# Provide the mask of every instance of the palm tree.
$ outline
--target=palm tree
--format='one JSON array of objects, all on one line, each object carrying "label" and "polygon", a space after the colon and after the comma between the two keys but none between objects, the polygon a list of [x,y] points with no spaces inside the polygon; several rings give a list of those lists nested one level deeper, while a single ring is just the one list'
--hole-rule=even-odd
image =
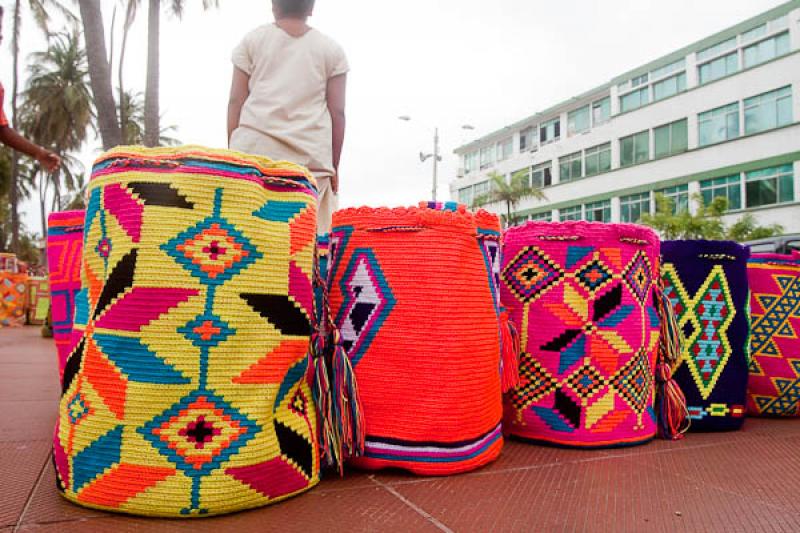
[{"label": "palm tree", "polygon": [[78,0],[85,38],[89,77],[97,115],[97,125],[101,137],[103,148],[107,150],[122,143],[122,131],[116,115],[117,110],[111,82],[111,67],[107,53],[103,20],[100,0]]},{"label": "palm tree", "polygon": [[[20,38],[22,23],[22,17],[23,3],[25,3],[31,13],[36,24],[42,32],[49,36],[49,24],[51,20],[51,13],[59,13],[69,20],[75,20],[74,15],[59,0],[28,0],[24,2],[20,0],[15,0],[13,13],[12,36],[12,87],[11,96],[12,126],[16,129],[18,125],[18,101]],[[19,193],[19,172],[20,168],[18,156],[15,151],[12,155],[9,191],[10,211],[12,238],[11,250],[17,250],[19,243],[19,215],[18,211]]]},{"label": "palm tree", "polygon": [[504,176],[495,172],[488,174],[490,190],[489,193],[476,198],[473,203],[475,205],[481,205],[499,202],[505,203],[507,212],[506,221],[508,226],[513,225],[516,219],[511,215],[520,201],[526,198],[533,198],[541,200],[547,199],[541,189],[530,186],[529,177],[527,173],[516,173],[512,174],[510,181],[506,181]]},{"label": "palm tree", "polygon": [[[18,251],[20,248],[13,248],[12,238],[15,229],[19,236],[22,232],[22,226],[19,222],[16,226],[12,226],[10,215],[10,204],[9,200],[11,189],[11,164],[14,151],[4,146],[0,146],[0,251]],[[31,167],[22,161],[18,161],[18,173],[16,185],[17,198],[21,201],[27,199],[31,196],[33,185],[30,179],[31,173]]]},{"label": "palm tree", "polygon": [[[149,0],[148,15],[148,47],[144,118],[145,131],[144,142],[145,146],[155,146],[159,144],[159,138],[161,134],[160,121],[159,89],[160,73],[160,30],[161,0]],[[168,0],[169,11],[175,16],[179,18],[183,15],[186,0]],[[213,7],[219,7],[219,0],[202,0],[203,9],[207,10]]]},{"label": "palm tree", "polygon": [[62,207],[62,177],[69,191],[74,188],[73,178],[81,165],[67,152],[79,150],[86,141],[94,120],[91,93],[89,87],[86,53],[82,46],[77,27],[70,33],[60,33],[54,36],[47,50],[32,54],[28,83],[24,96],[22,130],[37,143],[53,147],[64,160],[63,169],[51,174],[40,173],[40,202],[43,220],[47,219],[44,201],[51,182],[54,189],[54,210]]},{"label": "palm tree", "polygon": [[[126,126],[123,130],[123,143],[132,145],[143,144],[145,127],[144,116],[144,104],[141,92],[125,91],[121,96],[121,103],[119,113],[121,121]],[[180,144],[178,140],[170,136],[176,129],[176,126],[168,126],[160,128],[159,140],[159,144],[163,146],[172,146]]]}]

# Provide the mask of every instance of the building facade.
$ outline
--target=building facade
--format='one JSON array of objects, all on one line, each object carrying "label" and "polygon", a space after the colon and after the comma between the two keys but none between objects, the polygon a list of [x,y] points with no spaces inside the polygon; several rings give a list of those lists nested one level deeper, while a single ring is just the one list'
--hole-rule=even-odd
[{"label": "building facade", "polygon": [[[522,176],[545,193],[545,200],[523,199],[517,207],[517,219],[637,222],[643,212],[654,212],[658,192],[671,199],[673,210],[698,209],[697,197],[709,202],[717,196],[727,197],[729,209],[724,219],[729,223],[750,212],[762,224],[780,223],[787,233],[800,233],[800,0],[794,0],[615,78],[608,83],[485,136],[455,150],[461,161],[458,177],[450,185],[452,199],[469,204],[489,192],[492,172],[508,178]],[[486,208],[504,215],[504,205],[492,204]]]}]

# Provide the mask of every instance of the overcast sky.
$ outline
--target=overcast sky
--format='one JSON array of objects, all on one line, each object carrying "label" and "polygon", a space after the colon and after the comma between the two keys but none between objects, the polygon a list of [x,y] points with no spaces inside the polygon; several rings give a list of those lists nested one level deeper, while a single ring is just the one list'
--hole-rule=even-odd
[{"label": "overcast sky", "polygon": [[[340,206],[414,204],[430,196],[431,165],[419,163],[418,152],[432,150],[433,127],[439,126],[444,160],[440,167],[439,199],[449,197],[448,183],[454,179],[458,163],[451,151],[457,146],[601,84],[622,73],[782,3],[777,0],[512,0],[373,0],[318,0],[315,15],[309,23],[343,45],[352,68],[348,78],[347,133],[341,166]],[[180,141],[222,148],[226,145],[225,119],[231,72],[230,52],[248,30],[271,21],[270,0],[221,0],[221,9],[203,13],[198,0],[186,0],[190,7],[182,20],[162,17],[161,104],[165,124],[175,124]],[[126,85],[144,90],[146,56],[146,8],[142,10],[131,34],[126,62]],[[25,20],[24,54],[45,46],[30,20]],[[10,38],[5,38],[1,76],[7,88],[11,87]],[[31,229],[39,230],[38,206],[26,203],[25,220]],[[97,140],[82,155],[88,168],[99,151]],[[115,0],[102,0],[107,21]],[[10,16],[6,15],[6,37],[10,36]],[[474,132],[460,129],[463,123],[475,126]],[[399,114],[413,117],[410,122],[399,121]],[[8,15],[13,2],[3,0]]]}]

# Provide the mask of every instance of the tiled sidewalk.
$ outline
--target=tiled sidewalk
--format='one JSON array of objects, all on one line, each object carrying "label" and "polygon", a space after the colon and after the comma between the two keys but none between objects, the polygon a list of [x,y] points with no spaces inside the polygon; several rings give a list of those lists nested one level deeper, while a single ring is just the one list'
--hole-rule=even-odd
[{"label": "tiled sidewalk", "polygon": [[63,500],[56,492],[49,454],[58,396],[55,350],[51,341],[39,338],[38,327],[19,330],[0,330],[0,533],[15,531],[216,531],[295,531],[327,533],[333,531],[720,531],[800,531],[800,420],[747,420],[744,431],[722,434],[693,434],[679,443],[658,441],[640,447],[600,451],[573,451],[509,442],[498,462],[474,473],[447,478],[418,478],[399,473],[368,474],[351,471],[343,480],[331,476],[309,493],[272,507],[222,517],[189,521],[141,519],[82,509]]}]

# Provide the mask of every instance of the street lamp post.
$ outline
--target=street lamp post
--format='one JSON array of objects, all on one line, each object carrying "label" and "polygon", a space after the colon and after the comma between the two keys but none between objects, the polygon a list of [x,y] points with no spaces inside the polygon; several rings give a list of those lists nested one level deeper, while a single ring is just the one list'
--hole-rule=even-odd
[{"label": "street lamp post", "polygon": [[433,153],[426,154],[422,152],[419,153],[420,160],[423,164],[428,158],[433,158],[433,172],[432,195],[432,199],[435,203],[436,200],[438,184],[438,162],[442,160],[441,156],[439,154],[439,143],[438,126],[434,131],[434,144]]},{"label": "street lamp post", "polygon": [[[439,153],[439,140],[438,127],[434,127],[433,152],[427,154],[421,151],[419,155],[420,161],[423,163],[432,157],[433,161],[432,184],[432,201],[436,201],[438,185],[438,163],[442,161],[442,157]],[[472,130],[475,128],[469,124],[461,125],[462,130]],[[397,117],[399,120],[410,121],[412,117],[405,115]]]}]

